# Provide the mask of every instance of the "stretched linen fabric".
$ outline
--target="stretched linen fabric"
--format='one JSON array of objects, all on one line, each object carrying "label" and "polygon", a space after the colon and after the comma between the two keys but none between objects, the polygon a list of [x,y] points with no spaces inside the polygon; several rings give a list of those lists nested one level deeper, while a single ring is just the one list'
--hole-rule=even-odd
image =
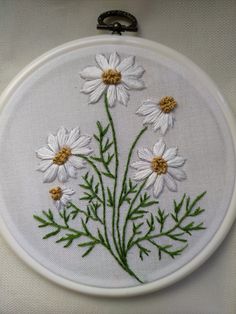
[{"label": "stretched linen fabric", "polygon": [[[156,280],[174,272],[190,261],[201,251],[212,238],[224,217],[231,199],[235,176],[234,155],[230,132],[217,100],[197,78],[184,66],[163,55],[158,55],[144,48],[134,48],[128,45],[108,45],[79,49],[63,55],[48,62],[42,67],[37,69],[10,100],[4,114],[5,119],[1,127],[0,147],[3,161],[0,166],[0,176],[5,179],[0,184],[1,191],[7,210],[3,211],[3,217],[11,232],[26,252],[47,269],[63,277],[79,283],[100,287],[129,287]],[[186,246],[184,241],[177,241],[172,248],[179,253],[173,258],[165,252],[174,244],[171,238],[160,239],[156,250],[149,245],[137,245],[131,241],[132,250],[128,251],[127,260],[129,268],[121,267],[112,254],[101,245],[95,245],[88,253],[86,245],[77,246],[80,242],[72,241],[64,247],[68,243],[63,240],[55,243],[60,237],[61,230],[50,230],[56,233],[42,240],[46,233],[44,227],[38,228],[38,222],[32,216],[42,217],[41,212],[50,209],[52,214],[59,219],[63,219],[63,211],[57,209],[53,201],[59,200],[62,195],[61,181],[68,186],[66,206],[71,199],[82,210],[87,209],[86,199],[80,200],[85,182],[92,179],[87,175],[91,162],[90,156],[96,156],[100,153],[93,135],[100,131],[105,133],[104,128],[110,120],[112,116],[112,122],[116,130],[116,143],[119,154],[119,167],[116,174],[108,172],[104,179],[104,186],[111,190],[113,186],[112,180],[116,179],[117,191],[122,191],[122,180],[130,147],[140,130],[145,129],[137,144],[131,157],[131,163],[134,167],[128,169],[128,177],[138,181],[149,178],[148,191],[158,203],[147,212],[149,220],[152,212],[155,221],[164,217],[158,210],[167,215],[174,212],[174,199],[178,203],[187,201],[188,195],[192,201],[199,195],[201,216],[196,214],[196,225],[200,226],[198,232],[189,232]],[[87,66],[95,66],[96,55],[103,55],[107,60],[116,51],[122,61],[134,55],[136,64],[144,69],[135,78],[140,81],[139,85],[126,84],[128,93],[117,93],[118,103],[112,98],[106,107],[105,83],[96,98],[92,98],[93,103],[89,104],[89,91],[84,88],[86,76],[83,71]],[[171,96],[178,102],[174,112],[175,122],[161,132],[160,128],[153,129],[153,125],[144,123],[145,117],[136,113],[148,98],[157,103],[165,96]],[[61,128],[64,138],[79,128],[81,136],[88,139],[85,146],[78,145],[78,152],[74,154],[73,149],[61,151],[62,147],[49,158],[52,162],[41,164],[40,171],[36,171],[39,161],[46,158],[39,149],[50,143],[47,138],[50,134],[55,137]],[[76,154],[87,163],[80,164],[69,176],[69,168],[65,169],[65,173],[57,172],[47,176],[43,184],[43,172],[53,168],[60,167]],[[117,229],[113,235],[112,218],[112,206],[107,205],[106,217],[108,223],[106,232],[109,239],[117,238],[118,249],[111,246],[111,250],[124,251],[119,243],[119,235]],[[139,161],[145,148],[152,152],[152,172],[146,172],[147,176],[140,173],[144,164]],[[97,235],[98,224],[101,217],[100,208],[97,207],[98,217],[89,221],[87,226],[92,233]],[[138,218],[135,225],[129,220],[125,233],[120,235],[128,241],[133,231],[138,225]],[[119,223],[122,231],[125,223],[128,200],[120,209]],[[170,215],[165,224],[165,230],[170,230],[174,224]],[[70,231],[80,226],[81,220],[72,219]],[[169,162],[165,153],[170,147],[173,155]],[[193,218],[189,216],[183,229],[191,223]],[[153,222],[144,220],[146,229]],[[166,150],[156,148],[161,145],[166,145]],[[163,173],[162,183],[156,184]],[[171,170],[171,162],[178,171]],[[127,95],[123,104],[121,95]],[[155,184],[153,174],[157,176]]]}]

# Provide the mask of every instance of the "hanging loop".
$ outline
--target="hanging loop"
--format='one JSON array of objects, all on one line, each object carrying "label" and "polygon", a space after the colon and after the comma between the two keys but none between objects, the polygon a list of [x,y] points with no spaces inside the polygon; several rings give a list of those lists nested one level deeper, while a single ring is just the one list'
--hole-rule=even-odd
[{"label": "hanging loop", "polygon": [[[127,12],[119,10],[112,10],[102,13],[98,18],[97,30],[98,29],[108,30],[112,31],[112,34],[117,34],[121,35],[121,33],[126,31],[137,32],[138,30],[138,26],[137,19],[131,14]],[[122,24],[114,19],[115,21],[112,23],[106,23],[104,19],[112,17],[117,18],[118,21],[121,18],[126,20],[131,24],[127,25]]]}]

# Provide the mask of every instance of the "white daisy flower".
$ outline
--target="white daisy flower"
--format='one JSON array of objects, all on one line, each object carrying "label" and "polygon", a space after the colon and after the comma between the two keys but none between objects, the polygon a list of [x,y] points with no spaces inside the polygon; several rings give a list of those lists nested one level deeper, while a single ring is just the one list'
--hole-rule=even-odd
[{"label": "white daisy flower", "polygon": [[174,123],[174,119],[173,110],[177,107],[177,103],[173,97],[169,96],[164,96],[158,103],[154,101],[150,100],[145,100],[136,113],[145,117],[143,124],[153,124],[153,127],[155,131],[159,129],[160,129],[162,134],[164,135],[167,131],[169,127],[173,127]]},{"label": "white daisy flower", "polygon": [[56,208],[59,210],[64,209],[68,204],[71,200],[72,198],[71,196],[76,192],[72,189],[64,186],[62,187],[58,186],[49,190],[50,195]]},{"label": "white daisy flower", "polygon": [[186,175],[184,171],[178,168],[182,166],[185,162],[185,159],[177,155],[177,148],[170,148],[166,149],[166,145],[161,138],[154,146],[152,151],[146,148],[142,148],[138,150],[138,156],[141,160],[133,163],[131,166],[137,170],[133,178],[138,181],[147,180],[145,186],[147,188],[153,186],[153,194],[156,199],[159,196],[163,190],[165,184],[169,190],[174,192],[177,191],[177,186],[176,181],[181,181],[186,179]]},{"label": "white daisy flower", "polygon": [[65,128],[61,127],[55,136],[53,134],[49,134],[48,138],[48,142],[47,146],[39,149],[36,153],[38,158],[42,159],[37,170],[44,172],[43,182],[53,182],[58,176],[58,180],[62,182],[66,182],[69,177],[76,178],[77,174],[77,169],[85,167],[85,160],[75,155],[79,154],[86,156],[92,152],[92,149],[88,146],[92,138],[86,135],[80,136],[79,128],[74,128],[69,131]]},{"label": "white daisy flower", "polygon": [[115,52],[110,55],[108,60],[103,54],[97,54],[95,58],[98,66],[89,66],[84,69],[80,74],[82,78],[86,80],[83,87],[82,92],[89,95],[89,103],[96,103],[105,92],[107,93],[108,102],[110,107],[112,107],[118,102],[124,105],[127,105],[129,98],[129,94],[127,90],[131,90],[134,89],[139,90],[144,88],[144,82],[140,79],[144,72],[143,66],[134,65],[135,61],[135,56],[130,56],[121,61],[119,55]]}]

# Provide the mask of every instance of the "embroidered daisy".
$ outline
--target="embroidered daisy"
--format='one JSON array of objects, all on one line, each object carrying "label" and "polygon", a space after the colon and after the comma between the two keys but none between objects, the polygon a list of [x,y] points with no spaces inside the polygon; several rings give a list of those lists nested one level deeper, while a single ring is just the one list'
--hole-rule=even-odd
[{"label": "embroidered daisy", "polygon": [[118,102],[126,106],[129,99],[129,94],[127,90],[135,89],[139,90],[144,88],[144,82],[140,79],[144,72],[143,66],[134,65],[135,61],[135,56],[130,56],[121,61],[119,55],[115,52],[110,55],[108,60],[103,54],[97,54],[95,58],[98,66],[89,66],[84,69],[80,74],[82,78],[86,80],[83,87],[82,92],[89,95],[89,103],[96,103],[105,92],[107,93],[108,102],[110,107],[112,107]]},{"label": "embroidered daisy", "polygon": [[161,138],[154,146],[152,151],[146,148],[142,148],[138,150],[138,156],[141,160],[133,163],[131,166],[137,170],[133,178],[138,181],[146,180],[145,188],[148,188],[153,185],[153,194],[156,198],[162,193],[165,184],[170,191],[177,191],[177,186],[176,181],[181,181],[186,179],[186,175],[184,171],[177,168],[182,167],[185,161],[183,157],[177,156],[177,148],[172,148],[166,149],[166,145]]},{"label": "embroidered daisy", "polygon": [[71,196],[76,192],[70,188],[68,188],[64,186],[62,187],[58,186],[49,190],[49,193],[52,199],[55,206],[58,210],[64,209],[71,200],[72,199]]},{"label": "embroidered daisy", "polygon": [[162,134],[164,135],[167,131],[169,127],[173,127],[174,122],[174,118],[173,111],[176,107],[177,103],[173,97],[170,96],[166,96],[161,99],[159,103],[154,102],[156,101],[148,100],[144,101],[136,113],[145,117],[143,124],[153,124],[153,127],[155,131],[159,129],[160,129]]},{"label": "embroidered daisy", "polygon": [[49,134],[48,138],[48,142],[47,146],[39,149],[36,153],[38,158],[42,159],[37,170],[44,172],[43,182],[53,182],[58,176],[58,180],[62,182],[66,182],[69,177],[76,178],[77,174],[77,169],[85,167],[85,162],[82,158],[75,156],[78,154],[86,156],[92,152],[92,149],[88,146],[92,138],[86,135],[80,136],[79,128],[74,128],[69,131],[63,127],[61,127],[55,136],[53,134]]}]

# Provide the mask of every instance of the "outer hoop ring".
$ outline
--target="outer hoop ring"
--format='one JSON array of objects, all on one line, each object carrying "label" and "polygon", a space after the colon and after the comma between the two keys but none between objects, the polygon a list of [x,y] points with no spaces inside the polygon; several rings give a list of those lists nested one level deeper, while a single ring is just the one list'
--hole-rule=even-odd
[{"label": "outer hoop ring", "polygon": [[[188,263],[173,273],[165,277],[150,283],[134,287],[126,288],[103,288],[93,287],[77,283],[59,276],[48,270],[33,259],[17,242],[0,216],[0,230],[2,235],[10,246],[17,254],[24,261],[33,269],[48,279],[64,287],[80,292],[92,295],[111,297],[126,297],[136,295],[144,294],[155,291],[168,286],[185,277],[205,262],[219,246],[227,234],[231,227],[236,216],[236,189],[234,185],[234,189],[229,208],[220,227],[204,249]],[[209,88],[221,105],[221,109],[230,128],[234,146],[234,151],[236,151],[236,130],[234,118],[229,106],[213,82],[202,70],[186,57],[175,51],[160,44],[141,38],[125,36],[126,37],[103,35],[76,40],[62,45],[44,54],[28,65],[15,77],[2,94],[0,98],[0,113],[14,92],[27,77],[46,62],[60,55],[75,49],[101,44],[124,44],[133,46],[146,48],[170,57],[175,60],[185,65],[190,70],[197,75],[204,85]]]}]

